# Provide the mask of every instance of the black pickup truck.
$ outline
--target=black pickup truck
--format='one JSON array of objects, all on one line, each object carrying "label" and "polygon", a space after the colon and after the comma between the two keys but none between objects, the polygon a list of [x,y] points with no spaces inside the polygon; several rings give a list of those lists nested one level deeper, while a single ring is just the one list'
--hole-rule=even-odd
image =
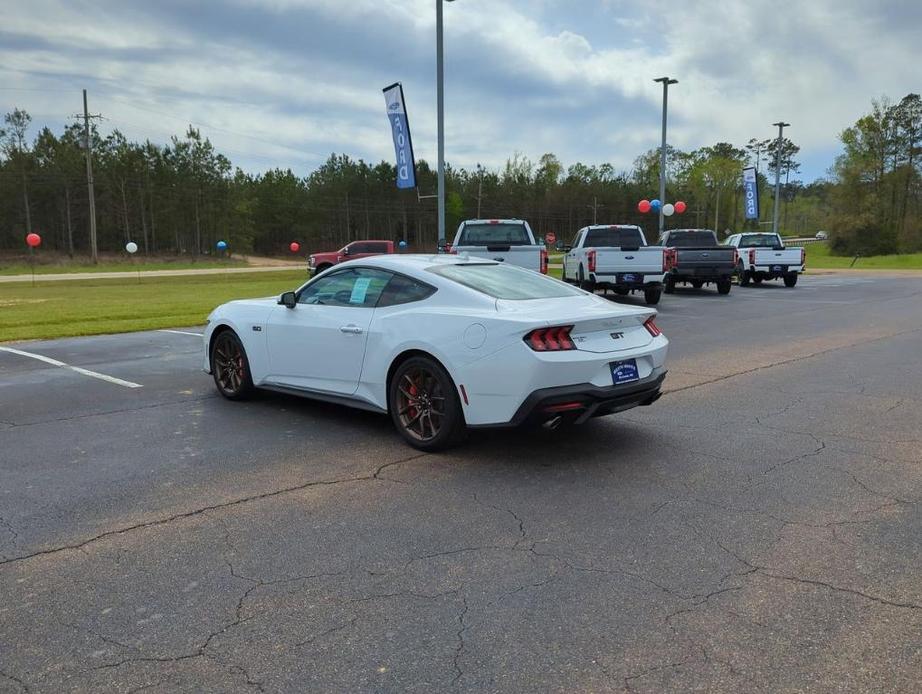
[{"label": "black pickup truck", "polygon": [[673,293],[676,283],[691,284],[695,289],[700,288],[706,284],[715,283],[720,294],[729,294],[732,285],[731,280],[738,263],[738,255],[735,247],[719,245],[715,231],[704,229],[679,229],[665,231],[660,238],[660,246],[675,249],[675,264],[667,275],[664,284],[664,293]]}]

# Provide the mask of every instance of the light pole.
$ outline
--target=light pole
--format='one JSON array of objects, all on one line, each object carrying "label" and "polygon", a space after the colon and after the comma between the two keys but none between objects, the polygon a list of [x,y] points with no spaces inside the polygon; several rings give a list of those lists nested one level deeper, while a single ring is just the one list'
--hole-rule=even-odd
[{"label": "light pole", "polygon": [[663,211],[663,207],[665,203],[666,165],[666,149],[667,115],[668,87],[672,84],[677,84],[678,80],[667,77],[662,77],[654,80],[663,84],[662,134],[660,165],[660,184],[659,197],[660,201],[659,216],[659,232],[661,236],[664,230],[664,223],[665,217]]},{"label": "light pole", "polygon": [[[445,220],[445,190],[444,167],[444,76],[443,53],[443,0],[438,0],[436,1],[437,81],[437,196],[438,218],[438,250],[444,248],[446,239]],[[454,0],[444,0],[450,2]]]},{"label": "light pole", "polygon": [[784,127],[789,127],[790,123],[780,122],[772,124],[779,128],[776,150],[776,156],[775,165],[776,171],[775,192],[773,214],[772,228],[774,235],[779,233],[778,223],[779,219],[780,195],[780,175],[781,157],[783,138],[783,131]]}]

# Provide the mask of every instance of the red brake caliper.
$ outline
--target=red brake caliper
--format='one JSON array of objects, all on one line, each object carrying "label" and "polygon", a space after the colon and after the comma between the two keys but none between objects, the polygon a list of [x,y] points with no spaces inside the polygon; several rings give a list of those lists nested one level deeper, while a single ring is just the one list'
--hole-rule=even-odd
[{"label": "red brake caliper", "polygon": [[[418,390],[414,381],[410,378],[410,383],[409,394],[415,398],[418,394]],[[417,412],[416,408],[411,405],[408,410],[408,414],[411,420],[416,417]]]}]

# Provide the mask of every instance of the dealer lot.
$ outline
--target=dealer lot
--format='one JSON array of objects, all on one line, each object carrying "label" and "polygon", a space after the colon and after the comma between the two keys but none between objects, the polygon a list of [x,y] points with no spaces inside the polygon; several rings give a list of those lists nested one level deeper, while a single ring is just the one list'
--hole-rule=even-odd
[{"label": "dealer lot", "polygon": [[570,430],[477,433],[466,446],[445,454],[423,455],[404,446],[384,417],[272,394],[242,404],[223,401],[203,373],[197,328],[4,345],[141,386],[134,389],[7,351],[0,358],[0,691],[458,691],[917,690],[922,676],[922,413],[922,281],[905,277],[805,276],[795,290],[773,283],[730,293],[679,289],[660,304],[660,325],[671,340],[667,393],[658,403]]}]

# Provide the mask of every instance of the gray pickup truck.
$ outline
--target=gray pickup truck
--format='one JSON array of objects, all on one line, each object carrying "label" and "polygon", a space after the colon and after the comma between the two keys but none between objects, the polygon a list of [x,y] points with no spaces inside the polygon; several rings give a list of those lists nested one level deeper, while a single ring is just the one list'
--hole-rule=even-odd
[{"label": "gray pickup truck", "polygon": [[738,254],[736,248],[719,245],[715,231],[704,229],[678,229],[665,231],[660,239],[660,245],[667,248],[675,249],[675,262],[664,281],[664,293],[673,293],[677,283],[689,284],[696,289],[711,283],[716,284],[719,294],[729,294],[732,286],[732,278],[738,263]]}]

